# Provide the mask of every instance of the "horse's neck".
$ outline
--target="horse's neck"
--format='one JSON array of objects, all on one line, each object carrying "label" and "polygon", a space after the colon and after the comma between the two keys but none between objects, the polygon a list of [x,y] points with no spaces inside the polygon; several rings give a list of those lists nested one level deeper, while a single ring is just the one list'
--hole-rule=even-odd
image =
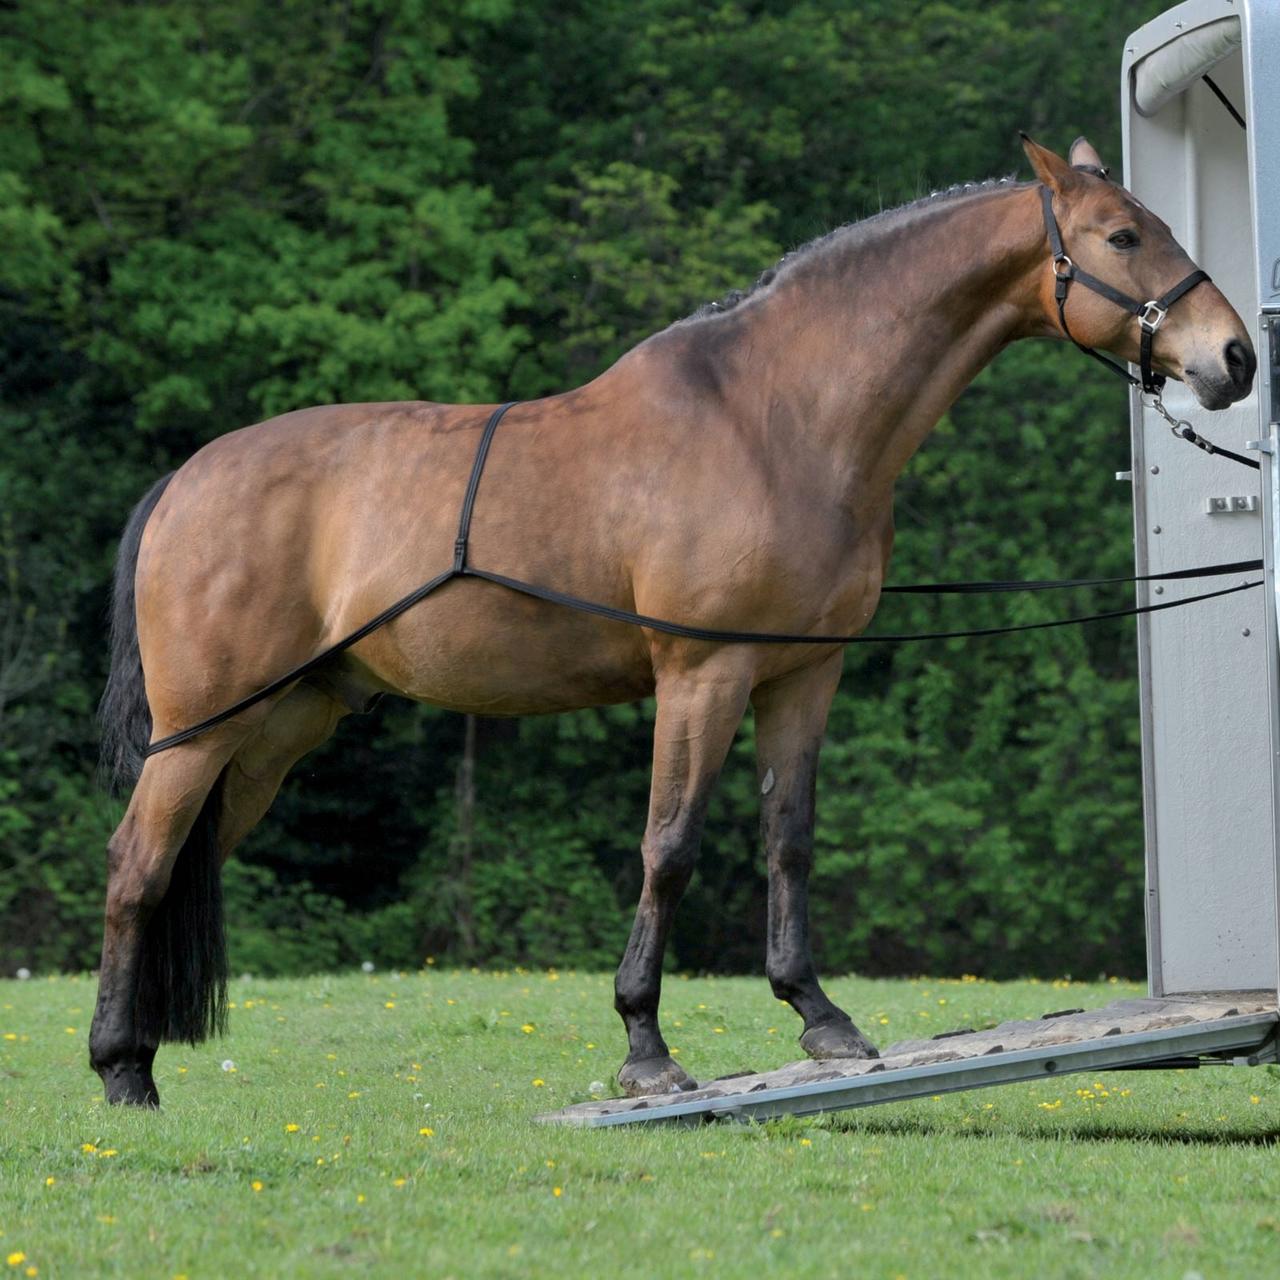
[{"label": "horse's neck", "polygon": [[[833,484],[851,501],[872,490],[885,492],[954,399],[1009,341],[1039,331],[1043,312],[1037,300],[1037,281],[1046,261],[1033,189],[1014,188],[909,211],[880,235],[864,236],[842,247],[838,238],[793,275],[755,316],[746,379],[757,381],[753,400],[770,419],[763,424],[774,447],[818,449],[829,460]],[[753,402],[750,381],[740,389],[742,406]]]}]

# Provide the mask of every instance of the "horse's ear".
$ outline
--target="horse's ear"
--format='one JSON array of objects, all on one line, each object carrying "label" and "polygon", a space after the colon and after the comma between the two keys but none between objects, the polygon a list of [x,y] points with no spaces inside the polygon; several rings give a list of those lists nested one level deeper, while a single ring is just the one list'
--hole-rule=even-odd
[{"label": "horse's ear", "polygon": [[1079,180],[1079,176],[1067,161],[1053,152],[1041,146],[1023,132],[1021,136],[1024,151],[1038,179],[1055,192],[1061,192],[1069,188]]},{"label": "horse's ear", "polygon": [[1073,142],[1069,152],[1068,160],[1071,167],[1076,168],[1097,169],[1101,175],[1105,176],[1108,171],[1096,149],[1081,135]]}]

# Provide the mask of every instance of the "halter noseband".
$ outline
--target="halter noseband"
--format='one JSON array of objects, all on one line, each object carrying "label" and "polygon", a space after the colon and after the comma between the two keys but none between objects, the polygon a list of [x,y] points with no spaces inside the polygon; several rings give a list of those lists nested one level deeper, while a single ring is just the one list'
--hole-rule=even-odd
[{"label": "halter noseband", "polygon": [[[1052,259],[1052,267],[1055,278],[1055,299],[1062,330],[1078,349],[1106,366],[1134,386],[1140,386],[1143,392],[1158,396],[1166,381],[1165,376],[1154,372],[1151,365],[1153,337],[1171,306],[1197,285],[1211,279],[1205,271],[1196,269],[1158,298],[1140,302],[1098,279],[1076,265],[1066,253],[1052,206],[1052,190],[1047,186],[1041,186],[1041,202]],[[1065,305],[1072,280],[1076,280],[1138,318],[1141,331],[1140,346],[1140,379],[1135,378],[1118,364],[1075,339],[1067,325]]]}]

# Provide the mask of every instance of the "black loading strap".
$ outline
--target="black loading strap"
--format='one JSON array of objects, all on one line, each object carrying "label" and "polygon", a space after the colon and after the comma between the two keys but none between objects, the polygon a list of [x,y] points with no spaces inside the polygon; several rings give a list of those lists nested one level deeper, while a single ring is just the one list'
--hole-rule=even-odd
[{"label": "black loading strap", "polygon": [[[183,743],[221,724],[295,683],[456,578],[476,578],[529,596],[597,616],[684,638],[724,643],[845,645],[849,644],[896,643],[1002,635],[1149,614],[1262,586],[1260,580],[1173,601],[1062,619],[991,628],[898,635],[820,635],[742,631],[699,627],[660,619],[584,599],[472,566],[468,562],[469,533],[476,497],[493,437],[504,415],[516,402],[508,402],[493,410],[483,429],[464,495],[451,568],[440,573],[319,654],[260,689],[205,720],[150,744],[145,754],[149,756]],[[882,588],[888,593],[966,594],[1035,591],[1136,582],[1159,582],[1228,575],[1262,569],[1261,559],[1149,575],[1084,579],[917,584]]]}]

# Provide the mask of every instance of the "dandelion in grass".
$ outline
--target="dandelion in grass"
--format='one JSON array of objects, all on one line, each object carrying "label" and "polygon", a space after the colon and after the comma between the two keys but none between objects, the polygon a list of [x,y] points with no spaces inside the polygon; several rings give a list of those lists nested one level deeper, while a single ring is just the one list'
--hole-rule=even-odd
[{"label": "dandelion in grass", "polygon": [[434,1129],[430,1127],[423,1127],[419,1129],[419,1135],[426,1137],[434,1137]]},{"label": "dandelion in grass", "polygon": [[255,1193],[261,1192],[264,1188],[264,1183],[259,1180],[253,1180],[251,1183],[251,1190]]},{"label": "dandelion in grass", "polygon": [[561,1186],[557,1186],[553,1188],[553,1195],[555,1198],[559,1198],[563,1195],[563,1190]]},{"label": "dandelion in grass", "polygon": [[532,1086],[536,1088],[545,1087],[545,1081],[539,1077],[532,1080]]},{"label": "dandelion in grass", "polygon": [[284,1132],[290,1134],[299,1132],[300,1127],[297,1123],[286,1123],[284,1127]]},{"label": "dandelion in grass", "polygon": [[19,1267],[26,1259],[27,1255],[21,1251],[16,1251],[9,1254],[6,1259],[7,1263],[10,1267]]},{"label": "dandelion in grass", "polygon": [[525,1035],[532,1034],[535,1030],[534,1024],[526,1023],[521,1026],[521,1030]]},{"label": "dandelion in grass", "polygon": [[408,1179],[403,1177],[393,1179],[392,1184],[394,1188],[402,1188],[407,1185]]}]

